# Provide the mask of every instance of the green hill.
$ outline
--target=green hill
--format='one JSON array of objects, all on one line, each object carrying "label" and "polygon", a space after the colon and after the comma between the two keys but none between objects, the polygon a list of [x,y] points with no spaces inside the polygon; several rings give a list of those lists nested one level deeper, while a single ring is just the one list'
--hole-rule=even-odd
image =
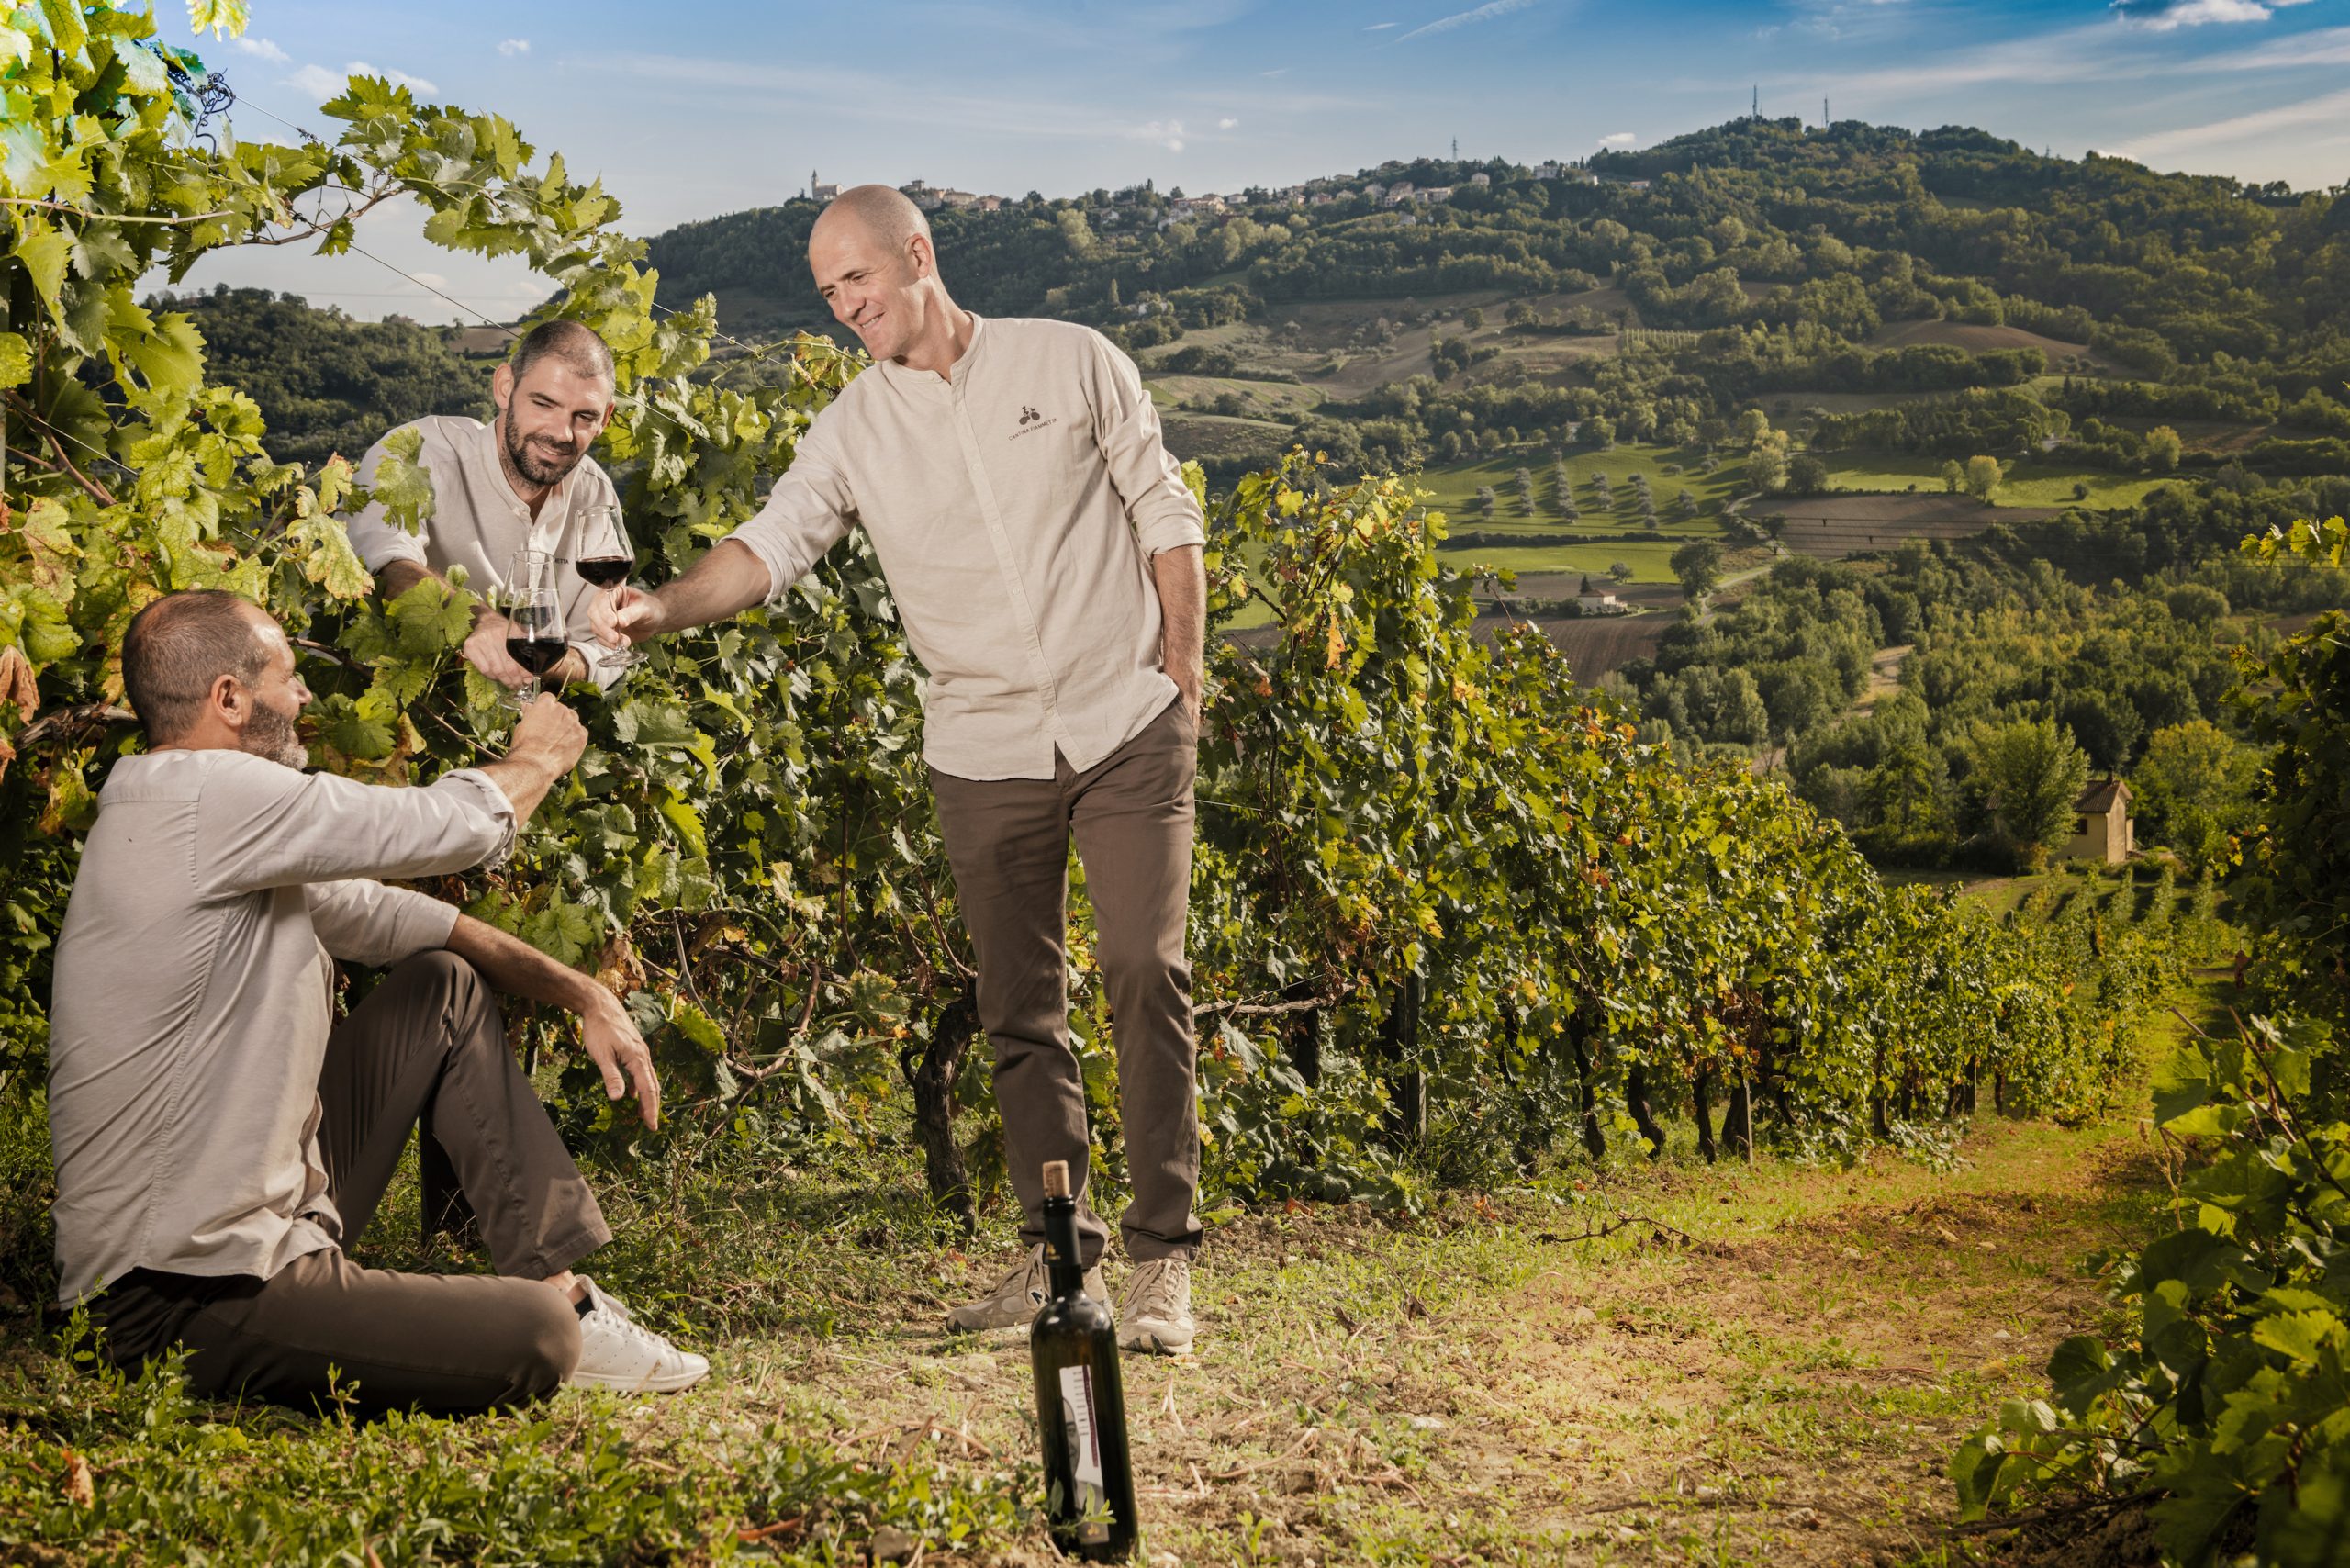
[{"label": "green hill", "polygon": [[[1301,440],[1363,465],[1432,465],[1591,440],[1595,420],[1628,440],[1724,446],[1740,409],[1762,409],[1804,449],[1930,458],[2031,455],[2069,497],[2075,468],[2145,475],[2237,459],[2276,473],[2350,469],[2350,203],[2216,177],[2158,174],[2119,158],[2052,159],[1983,132],[1745,118],[1572,169],[1424,160],[1221,198],[1224,211],[1189,209],[1150,185],[933,214],[943,267],[960,298],[980,311],[1088,320],[1118,337],[1154,376],[1179,448],[1229,471]],[[816,204],[801,201],[682,226],[652,241],[668,303],[714,292],[729,330],[828,329],[801,263]],[[1375,194],[1400,182],[1449,190],[1440,202]],[[1843,461],[1845,471],[1903,473],[1905,465]]]}]

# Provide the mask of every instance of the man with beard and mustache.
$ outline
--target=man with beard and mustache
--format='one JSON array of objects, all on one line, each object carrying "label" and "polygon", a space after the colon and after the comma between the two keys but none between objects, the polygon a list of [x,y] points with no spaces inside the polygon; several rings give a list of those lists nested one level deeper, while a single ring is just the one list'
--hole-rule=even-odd
[{"label": "man with beard and mustache", "polygon": [[[372,484],[393,434],[413,430],[420,437],[419,461],[432,478],[435,504],[420,532],[412,535],[387,519],[381,503],[372,503],[347,521],[350,541],[386,598],[394,598],[428,577],[445,579],[451,566],[464,566],[468,588],[485,597],[506,578],[517,551],[527,546],[549,552],[572,641],[571,650],[545,678],[553,685],[590,678],[608,689],[627,666],[588,635],[588,604],[599,591],[580,577],[575,565],[580,547],[600,544],[599,509],[617,505],[616,487],[588,451],[610,420],[614,397],[613,363],[608,347],[593,330],[575,321],[553,319],[523,335],[491,380],[497,416],[488,425],[465,416],[429,416],[388,432],[363,458],[355,472],[362,483]],[[484,606],[462,651],[472,666],[491,679],[519,689],[532,678],[506,651],[507,619]]]},{"label": "man with beard and mustache", "polygon": [[925,673],[924,745],[943,836],[977,959],[977,1010],[995,1055],[994,1082],[1025,1248],[986,1295],[948,1314],[950,1331],[1025,1329],[1045,1296],[1042,1165],[1059,1159],[1078,1174],[1080,1243],[1089,1290],[1099,1295],[1108,1228],[1085,1200],[1090,1140],[1085,1088],[1071,1046],[1066,991],[1065,868],[1072,838],[1083,861],[1117,1057],[1123,1146],[1133,1193],[1119,1225],[1130,1270],[1116,1315],[1122,1347],[1180,1355],[1194,1344],[1189,1265],[1200,1240],[1194,1037],[1185,942],[1198,720],[1203,689],[1203,522],[1133,363],[1097,330],[1047,319],[981,319],[948,297],[923,216],[897,190],[867,185],[842,193],[812,226],[808,253],[818,291],[874,361],[810,426],[761,511],[657,592],[624,589],[590,606],[599,632],[615,644],[709,622],[781,598],[855,522],[867,531]]},{"label": "man with beard and mustache", "polygon": [[[543,695],[522,711],[504,760],[449,773],[427,788],[378,787],[308,773],[297,721],[310,698],[284,631],[250,601],[220,590],[189,590],[153,600],[134,618],[122,644],[122,678],[150,748],[113,764],[83,854],[55,954],[49,1085],[61,1302],[87,1305],[110,1360],[128,1369],[178,1344],[193,1393],[308,1406],[349,1394],[363,1407],[459,1411],[517,1405],[566,1382],[628,1391],[674,1392],[706,1375],[708,1363],[643,1328],[573,1265],[611,1238],[596,1202],[505,1043],[499,993],[569,1009],[613,1101],[632,1088],[646,1126],[657,1124],[659,1095],[645,1043],[610,991],[443,902],[374,880],[450,873],[505,857],[518,828],[582,755],[585,728],[558,700]],[[500,1277],[407,1275],[360,1267],[347,1257],[378,1205],[415,1128],[425,1154],[450,1166]],[[387,971],[347,1018],[334,1020],[335,958]]]}]

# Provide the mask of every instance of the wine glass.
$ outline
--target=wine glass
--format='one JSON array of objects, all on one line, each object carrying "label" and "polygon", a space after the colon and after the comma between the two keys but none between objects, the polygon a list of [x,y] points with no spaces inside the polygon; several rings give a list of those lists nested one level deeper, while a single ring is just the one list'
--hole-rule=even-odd
[{"label": "wine glass", "polygon": [[[634,569],[634,548],[624,523],[622,510],[617,503],[605,503],[588,509],[581,518],[579,539],[574,564],[578,576],[611,599]],[[617,650],[602,650],[598,661],[607,667],[624,670],[639,662],[643,655],[625,646]]]},{"label": "wine glass", "polygon": [[519,710],[537,696],[540,678],[560,663],[570,649],[561,598],[554,582],[552,557],[544,551],[527,549],[517,552],[506,582],[498,589],[495,606],[508,621],[506,652],[532,676],[514,705]]}]

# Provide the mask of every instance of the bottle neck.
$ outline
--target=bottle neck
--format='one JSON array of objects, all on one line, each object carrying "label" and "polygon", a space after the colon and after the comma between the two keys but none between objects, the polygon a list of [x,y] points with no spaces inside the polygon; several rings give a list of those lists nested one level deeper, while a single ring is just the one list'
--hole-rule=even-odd
[{"label": "bottle neck", "polygon": [[1072,1197],[1054,1197],[1044,1200],[1043,1212],[1046,1260],[1052,1295],[1060,1299],[1082,1294],[1084,1271],[1079,1247],[1076,1205]]}]

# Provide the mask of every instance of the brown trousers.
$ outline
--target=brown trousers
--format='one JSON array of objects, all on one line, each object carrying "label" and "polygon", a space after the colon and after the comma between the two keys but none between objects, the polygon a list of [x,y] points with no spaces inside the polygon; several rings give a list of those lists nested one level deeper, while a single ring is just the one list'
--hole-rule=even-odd
[{"label": "brown trousers", "polygon": [[190,1392],[205,1397],[245,1397],[304,1408],[324,1403],[331,1380],[360,1409],[414,1408],[452,1412],[513,1406],[551,1392],[575,1366],[581,1349],[577,1316],[562,1294],[541,1283],[610,1239],[598,1204],[506,1045],[495,992],[464,959],[438,950],[399,964],[332,1034],[320,1079],[320,1153],[345,1241],[356,1243],[376,1210],[413,1128],[421,1127],[428,1165],[452,1169],[500,1277],[410,1275],[358,1267],[338,1248],[307,1254],[271,1276],[203,1277],[136,1269],[92,1302],[109,1359],[129,1369],[175,1343],[187,1347]]},{"label": "brown trousers", "polygon": [[1194,1089],[1195,1048],[1184,941],[1193,833],[1196,734],[1180,700],[1096,767],[1075,772],[1057,752],[1053,779],[968,780],[932,771],[938,816],[978,963],[978,1014],[995,1053],[994,1083],[1012,1181],[1024,1212],[1022,1239],[1031,1246],[1043,1241],[1041,1165],[1065,1159],[1077,1186],[1080,1249],[1089,1267],[1105,1249],[1108,1229],[1085,1200],[1090,1146],[1085,1092],[1069,1029],[1065,908],[1068,851],[1074,834],[1098,927],[1098,956],[1113,1015],[1124,1142],[1133,1193],[1120,1226],[1127,1255],[1136,1260],[1192,1256],[1203,1235],[1193,1210],[1200,1161]]}]

